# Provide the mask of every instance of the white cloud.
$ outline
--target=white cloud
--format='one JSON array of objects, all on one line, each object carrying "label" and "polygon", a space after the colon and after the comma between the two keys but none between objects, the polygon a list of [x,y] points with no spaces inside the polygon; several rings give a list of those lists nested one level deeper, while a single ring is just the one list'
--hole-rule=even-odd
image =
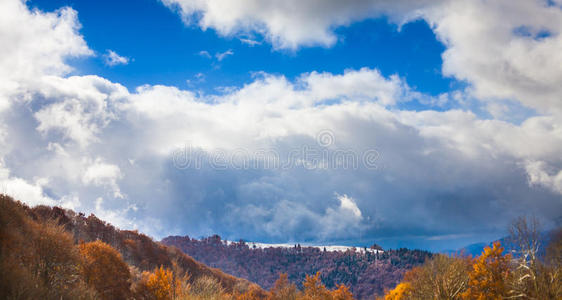
[{"label": "white cloud", "polygon": [[205,50],[203,50],[199,52],[198,55],[206,58],[211,58],[211,56],[209,52]]},{"label": "white cloud", "polygon": [[69,209],[76,211],[80,208],[81,204],[81,203],[78,196],[76,195],[69,195],[61,198],[59,205],[60,206],[64,208]]},{"label": "white cloud", "polygon": [[105,163],[98,157],[95,161],[88,166],[82,178],[83,183],[88,185],[90,184],[100,186],[106,186],[112,189],[115,198],[123,198],[118,186],[117,181],[122,178],[121,172],[118,166],[111,164]]},{"label": "white cloud", "polygon": [[114,51],[112,50],[107,50],[106,54],[104,54],[104,61],[107,66],[126,65],[129,63],[130,59],[127,57],[121,56]]},{"label": "white cloud", "polygon": [[[562,75],[562,31],[562,10],[559,6],[548,5],[546,1],[479,1],[451,1],[424,11],[424,17],[431,25],[434,31],[447,48],[443,55],[443,72],[462,80],[466,80],[472,84],[476,97],[481,98],[515,99],[527,106],[545,113],[561,113]],[[545,38],[537,37],[540,32],[549,33]],[[520,34],[522,27],[528,34]]]},{"label": "white cloud", "polygon": [[215,55],[216,59],[220,62],[221,61],[227,57],[233,55],[234,55],[234,53],[232,49],[228,49],[227,51],[223,52],[217,52]]},{"label": "white cloud", "polygon": [[[556,171],[551,168],[544,162],[538,161],[528,162],[525,167],[529,176],[529,183],[536,185],[540,185],[550,189],[558,193],[562,194],[562,170]],[[546,169],[552,169],[550,171],[551,175]]]},{"label": "white cloud", "polygon": [[341,195],[340,195],[336,193],[336,197],[340,202],[340,209],[344,210],[348,210],[352,212],[355,217],[359,219],[362,219],[362,213],[353,199],[345,194]]},{"label": "white cloud", "polygon": [[63,136],[83,146],[98,140],[96,136],[115,116],[115,107],[120,99],[128,94],[126,89],[118,84],[114,84],[102,78],[95,76],[75,76],[64,78],[49,76],[35,82],[34,88],[39,95],[55,100],[51,103],[47,102],[33,103],[41,108],[33,114],[39,123],[37,130],[44,134],[54,131],[62,132]]},{"label": "white cloud", "polygon": [[119,228],[139,229],[139,227],[135,220],[130,218],[126,215],[131,211],[137,210],[134,205],[130,205],[123,209],[109,209],[104,206],[104,200],[102,197],[98,197],[95,201],[95,212],[96,216],[102,220],[106,221]]},{"label": "white cloud", "polygon": [[255,46],[260,45],[263,43],[259,41],[257,41],[252,39],[240,38],[240,41],[250,46],[251,47]]},{"label": "white cloud", "polygon": [[34,183],[30,183],[24,179],[17,177],[11,177],[8,169],[0,167],[0,191],[5,194],[9,195],[16,199],[20,199],[26,203],[33,206],[38,205],[55,205],[58,203],[49,197],[44,195],[43,187],[46,183],[45,180],[38,180]]},{"label": "white cloud", "polygon": [[[30,11],[22,0],[7,0],[0,3],[0,40],[3,44],[0,48],[0,78],[10,81],[15,80],[19,82],[33,78],[40,74],[46,74],[61,75],[66,74],[72,69],[64,61],[64,57],[73,57],[93,55],[93,51],[89,49],[82,37],[78,32],[80,25],[77,19],[77,12],[69,8],[63,8],[51,13],[45,13],[38,11]],[[10,83],[4,81],[4,86]]]},{"label": "white cloud", "polygon": [[323,0],[304,1],[292,0],[281,1],[271,0],[262,1],[244,0],[231,1],[227,0],[213,0],[209,1],[195,0],[161,0],[164,4],[172,8],[177,8],[187,24],[195,23],[203,29],[212,28],[222,35],[245,35],[255,33],[261,34],[277,48],[295,49],[301,46],[310,46],[314,45],[327,46],[333,45],[338,39],[334,33],[333,28],[351,23],[351,22],[379,15],[383,12],[393,12],[398,11],[412,14],[416,9],[434,1],[398,1],[362,0],[343,1],[333,0],[329,1]]},{"label": "white cloud", "polygon": [[[270,238],[284,240],[290,242],[297,242],[309,239],[320,241],[326,241],[338,239],[344,239],[354,235],[359,231],[365,228],[365,224],[361,223],[362,219],[359,210],[359,215],[357,215],[357,207],[351,198],[346,197],[341,199],[337,198],[340,202],[339,206],[330,206],[326,207],[325,211],[318,211],[307,206],[306,204],[288,200],[281,200],[276,202],[269,208],[252,204],[240,206],[229,205],[231,219],[226,219],[233,226],[238,227],[243,226],[257,232],[265,234],[263,238]],[[240,219],[240,215],[245,217]]]},{"label": "white cloud", "polygon": [[329,73],[321,73],[313,72],[309,74],[305,74],[301,77],[302,83],[311,90],[306,97],[318,101],[336,99],[351,99],[355,101],[360,100],[375,100],[384,105],[393,105],[400,101],[409,101],[415,98],[422,100],[425,96],[410,90],[406,83],[396,75],[394,75],[387,79],[382,76],[378,70],[366,68],[358,70],[346,70],[344,74],[340,75],[336,75]]},{"label": "white cloud", "polygon": [[[234,55],[234,51],[231,49],[229,49],[223,52],[216,52],[214,56],[215,59],[220,62],[229,56]],[[208,52],[209,51],[204,50],[203,50],[198,53],[199,56],[204,57],[210,59],[214,57]]]}]

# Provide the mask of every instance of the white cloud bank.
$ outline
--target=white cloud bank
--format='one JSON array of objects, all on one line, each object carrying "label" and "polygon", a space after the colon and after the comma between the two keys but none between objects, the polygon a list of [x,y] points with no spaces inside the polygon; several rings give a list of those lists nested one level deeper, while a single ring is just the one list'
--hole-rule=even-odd
[{"label": "white cloud bank", "polygon": [[332,30],[336,27],[349,24],[353,21],[397,11],[401,13],[408,13],[412,10],[424,7],[434,1],[423,1],[357,0],[348,1],[328,0],[316,0],[308,1],[288,0],[284,1],[268,0],[263,1],[245,0],[230,1],[226,0],[161,0],[165,5],[178,10],[185,22],[189,24],[194,23],[204,29],[212,28],[223,35],[232,35],[252,33],[258,33],[263,35],[277,48],[284,48],[295,49],[301,46],[332,46],[338,39]]},{"label": "white cloud bank", "polygon": [[[537,51],[533,59],[558,59],[559,54],[541,50],[544,44],[558,41],[554,8],[535,3],[528,7],[515,1],[512,10],[526,9],[529,15],[541,14],[547,17],[523,19],[550,29],[553,35],[543,39],[515,36],[501,40],[505,32],[489,23],[501,7],[490,7],[492,17],[481,20],[482,28],[466,27],[465,36],[450,18],[472,18],[474,13],[484,9],[477,0],[464,5],[451,3],[420,6],[415,15],[429,16],[439,37],[446,41],[445,70],[472,83],[473,95],[458,94],[449,101],[473,101],[472,97],[512,97],[543,112],[518,124],[493,119],[484,121],[468,110],[456,109],[445,111],[402,111],[396,104],[416,99],[430,103],[435,99],[412,90],[399,76],[384,77],[375,69],[348,70],[341,74],[310,72],[293,79],[261,73],[251,83],[218,95],[204,95],[170,86],[146,85],[132,91],[98,76],[65,76],[71,68],[63,62],[68,56],[87,56],[92,54],[77,30],[76,12],[67,7],[53,14],[29,10],[21,1],[9,0],[1,2],[0,43],[9,46],[0,48],[0,70],[18,70],[14,72],[0,72],[0,181],[5,191],[31,204],[59,204],[88,212],[95,212],[119,226],[135,227],[158,236],[175,233],[202,234],[221,233],[230,238],[293,240],[352,239],[362,235],[373,239],[384,236],[441,236],[494,230],[519,213],[534,212],[548,220],[558,217],[562,207],[559,176],[562,169],[562,121],[558,112],[561,102],[553,100],[559,88],[551,78],[542,82],[539,67],[550,76],[560,76],[560,70],[550,64],[537,65],[524,62],[520,53],[484,58],[470,56],[488,53],[493,48],[520,43],[523,53]],[[376,149],[381,155],[379,169],[303,169],[215,170],[204,164],[201,169],[174,169],[170,154],[186,143],[204,151],[225,151],[272,149],[284,154],[304,145],[316,146],[316,133],[328,129],[335,134],[335,147],[357,150]],[[240,24],[269,34],[281,45],[304,44],[310,33],[285,33],[285,10],[312,16],[316,13],[298,9],[297,2],[290,1],[279,11],[277,1],[237,7],[238,11],[269,4],[270,20],[277,20],[272,30],[253,24]],[[356,20],[354,10],[368,4],[365,17],[401,4],[404,17],[413,14],[405,4],[380,2],[374,9],[367,0],[340,7],[341,19],[326,6],[327,19],[321,18],[309,24],[319,24],[314,32],[326,46],[331,43],[331,27]],[[202,24],[209,27],[221,20],[216,1],[182,2],[183,10],[205,8]],[[230,21],[220,25],[225,34],[232,32],[240,12],[234,10]],[[476,67],[484,62],[504,66],[495,70]],[[532,99],[529,93],[543,85],[549,87]],[[467,46],[465,38],[492,44]],[[501,32],[488,38],[488,26]],[[150,227],[154,219],[159,222],[159,227]],[[334,197],[334,190],[345,194]],[[459,70],[470,63],[470,69]]]}]

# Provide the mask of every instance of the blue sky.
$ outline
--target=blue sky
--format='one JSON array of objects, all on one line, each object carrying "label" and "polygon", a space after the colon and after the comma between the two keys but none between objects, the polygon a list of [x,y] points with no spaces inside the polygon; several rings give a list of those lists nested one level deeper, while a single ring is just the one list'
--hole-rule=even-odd
[{"label": "blue sky", "polygon": [[[259,45],[251,46],[233,37],[226,38],[218,36],[214,29],[204,31],[195,26],[185,26],[175,13],[158,1],[147,0],[137,1],[134,6],[125,1],[36,1],[29,1],[28,6],[50,11],[67,5],[77,10],[79,19],[83,27],[81,31],[91,49],[102,55],[108,48],[134,60],[126,66],[108,68],[99,56],[76,63],[81,67],[76,71],[82,74],[96,74],[121,83],[131,89],[144,84],[157,84],[172,85],[182,88],[195,88],[207,93],[217,93],[216,87],[239,86],[252,81],[252,72],[264,72],[283,75],[290,79],[310,71],[341,73],[346,69],[358,69],[363,67],[378,68],[385,77],[395,74],[405,78],[406,82],[420,92],[436,95],[461,86],[455,79],[441,75],[441,54],[445,48],[436,38],[426,22],[420,20],[406,24],[398,30],[398,25],[389,23],[384,17],[362,21],[336,30],[339,41],[334,47],[314,47],[295,50],[275,51],[269,43],[258,37]],[[231,50],[234,54],[219,62],[216,58],[199,55],[200,51],[207,51],[211,56]],[[204,74],[204,81],[198,80],[197,74]]]},{"label": "blue sky", "polygon": [[[31,205],[55,205],[95,214],[121,228],[136,228],[158,239],[170,235],[208,236],[216,233],[226,238],[280,243],[299,242],[327,244],[366,245],[376,242],[386,247],[415,247],[439,251],[502,237],[510,221],[521,214],[536,214],[547,227],[556,226],[562,216],[562,95],[561,4],[557,1],[436,1],[312,0],[308,1],[188,0],[90,1],[71,0],[5,0],[0,5],[0,125],[0,185],[3,191]],[[268,153],[290,166],[265,165],[263,153]]]}]

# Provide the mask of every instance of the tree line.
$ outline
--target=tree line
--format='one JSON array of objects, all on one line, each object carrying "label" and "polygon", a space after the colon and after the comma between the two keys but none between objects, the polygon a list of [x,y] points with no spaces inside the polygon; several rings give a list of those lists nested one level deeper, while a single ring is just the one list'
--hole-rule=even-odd
[{"label": "tree line", "polygon": [[496,242],[491,246],[486,247],[480,256],[474,257],[460,255],[456,256],[436,255],[421,266],[413,268],[405,273],[403,280],[393,289],[388,291],[381,299],[390,300],[415,299],[562,299],[562,228],[551,231],[551,238],[544,257],[538,257],[542,247],[540,238],[541,232],[539,223],[535,217],[520,217],[514,221],[510,228],[510,236],[507,240],[512,251],[506,252],[500,242]]}]

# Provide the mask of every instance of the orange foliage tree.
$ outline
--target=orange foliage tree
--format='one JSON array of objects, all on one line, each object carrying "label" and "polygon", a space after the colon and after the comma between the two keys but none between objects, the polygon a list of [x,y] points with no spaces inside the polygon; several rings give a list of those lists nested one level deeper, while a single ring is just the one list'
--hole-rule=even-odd
[{"label": "orange foliage tree", "polygon": [[260,290],[255,286],[250,286],[247,291],[241,294],[237,294],[234,298],[237,300],[248,300],[265,299],[262,294]]},{"label": "orange foliage tree", "polygon": [[338,284],[336,289],[335,289],[331,292],[332,294],[332,299],[337,300],[349,300],[353,299],[353,295],[352,294],[349,290],[348,287],[342,284]]},{"label": "orange foliage tree", "polygon": [[292,283],[288,280],[288,275],[285,273],[281,273],[276,281],[270,291],[270,300],[294,300],[297,298],[298,292],[296,285]]},{"label": "orange foliage tree", "polygon": [[320,272],[317,272],[314,276],[307,275],[303,284],[303,290],[301,296],[297,299],[310,300],[349,300],[353,299],[352,293],[349,290],[345,285],[339,285],[336,289],[332,290],[328,290],[321,282],[320,277]]},{"label": "orange foliage tree", "polygon": [[134,298],[137,299],[163,300],[180,299],[190,299],[189,294],[193,287],[190,287],[188,282],[190,279],[189,273],[182,276],[180,271],[174,263],[174,271],[171,270],[162,266],[155,268],[153,272],[146,271],[141,274],[139,280],[134,284],[133,288]]},{"label": "orange foliage tree", "polygon": [[95,297],[95,292],[88,287],[81,277],[80,266],[81,258],[71,235],[65,231],[64,227],[59,225],[57,220],[34,220],[27,212],[28,207],[8,196],[0,194],[0,299],[91,299]]},{"label": "orange foliage tree", "polygon": [[163,268],[161,265],[160,268],[155,269],[153,273],[149,274],[146,282],[146,286],[156,300],[161,300],[172,299],[173,295],[173,274],[171,270]]},{"label": "orange foliage tree", "polygon": [[95,288],[102,299],[127,299],[130,295],[130,291],[131,277],[128,266],[123,260],[120,253],[108,244],[98,240],[93,242],[85,243],[80,244],[79,249],[83,258],[82,269],[83,275],[87,284]]},{"label": "orange foliage tree", "polygon": [[320,272],[317,272],[314,276],[306,275],[305,281],[303,283],[303,299],[308,299],[306,300],[312,299],[316,300],[317,299],[331,299],[329,290],[321,283],[320,276]]},{"label": "orange foliage tree", "polygon": [[511,255],[503,255],[503,248],[499,242],[495,242],[492,248],[486,247],[481,256],[476,259],[469,274],[469,283],[468,288],[462,295],[464,299],[501,299],[508,296],[509,290],[508,286],[510,274],[510,267]]}]

